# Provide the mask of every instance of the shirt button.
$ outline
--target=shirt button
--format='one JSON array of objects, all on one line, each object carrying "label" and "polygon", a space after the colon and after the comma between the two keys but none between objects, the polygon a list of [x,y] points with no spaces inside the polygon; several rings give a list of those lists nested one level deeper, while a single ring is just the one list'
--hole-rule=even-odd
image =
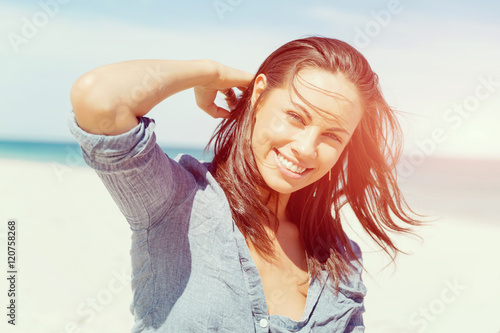
[{"label": "shirt button", "polygon": [[261,319],[259,323],[262,328],[267,327],[268,323],[269,322],[265,319]]}]

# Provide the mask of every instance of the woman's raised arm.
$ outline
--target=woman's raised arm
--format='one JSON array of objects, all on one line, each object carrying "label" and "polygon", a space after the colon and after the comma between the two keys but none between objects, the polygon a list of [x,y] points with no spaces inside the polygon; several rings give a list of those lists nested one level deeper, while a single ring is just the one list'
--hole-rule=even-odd
[{"label": "woman's raised arm", "polygon": [[169,96],[189,88],[196,87],[196,101],[199,107],[213,117],[219,118],[227,116],[227,111],[216,106],[214,102],[218,90],[223,91],[233,87],[246,87],[253,78],[252,74],[226,66],[211,60],[204,59],[187,61],[173,60],[132,60],[101,66],[86,73],[76,80],[71,90],[71,101],[74,113],[79,126],[85,131],[93,134],[110,135],[117,135],[127,132],[138,124],[137,117],[146,115],[151,109]]}]

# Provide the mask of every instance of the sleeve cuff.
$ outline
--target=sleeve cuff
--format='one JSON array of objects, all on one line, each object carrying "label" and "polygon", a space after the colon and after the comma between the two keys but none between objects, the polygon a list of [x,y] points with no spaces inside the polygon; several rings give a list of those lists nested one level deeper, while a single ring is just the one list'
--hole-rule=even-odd
[{"label": "sleeve cuff", "polygon": [[81,148],[84,161],[91,167],[96,169],[100,168],[104,165],[115,164],[130,159],[144,151],[148,146],[150,147],[156,143],[156,138],[154,133],[155,123],[154,119],[146,117],[138,117],[139,124],[127,132],[117,135],[112,136],[92,134],[85,131],[77,124],[73,109],[67,115],[67,125],[71,133],[75,138]]}]

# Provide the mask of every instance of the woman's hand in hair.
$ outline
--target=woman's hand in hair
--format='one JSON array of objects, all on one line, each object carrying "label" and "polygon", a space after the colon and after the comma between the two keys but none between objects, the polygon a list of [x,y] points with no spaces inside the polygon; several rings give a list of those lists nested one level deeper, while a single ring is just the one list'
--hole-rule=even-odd
[{"label": "woman's hand in hair", "polygon": [[230,113],[229,111],[216,105],[215,101],[217,94],[219,91],[225,94],[230,109],[234,107],[235,97],[232,88],[236,87],[241,90],[245,90],[253,79],[254,75],[248,72],[229,67],[214,61],[209,61],[208,64],[213,67],[213,79],[206,84],[197,86],[194,87],[195,96],[198,107],[210,115],[215,118],[225,118],[229,117]]}]

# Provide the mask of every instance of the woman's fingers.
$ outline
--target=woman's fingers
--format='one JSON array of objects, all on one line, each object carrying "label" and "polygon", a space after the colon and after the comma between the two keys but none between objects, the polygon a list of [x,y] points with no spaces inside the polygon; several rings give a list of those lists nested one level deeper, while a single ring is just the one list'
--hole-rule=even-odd
[{"label": "woman's fingers", "polygon": [[232,88],[224,92],[222,92],[225,96],[226,103],[227,103],[230,110],[232,110],[236,107],[237,103],[237,98],[235,93],[233,89]]},{"label": "woman's fingers", "polygon": [[231,115],[229,111],[216,105],[215,101],[218,91],[225,95],[226,101],[230,110],[234,109],[237,103],[237,100],[235,92],[232,88],[236,87],[241,91],[245,91],[250,83],[254,79],[254,74],[244,71],[226,66],[216,62],[218,71],[217,79],[211,81],[205,85],[194,87],[197,106],[214,118],[227,118]]},{"label": "woman's fingers", "polygon": [[214,103],[203,110],[207,113],[214,118],[229,118],[230,116],[230,112],[218,106]]},{"label": "woman's fingers", "polygon": [[217,106],[214,102],[217,94],[217,90],[214,90],[201,87],[195,87],[194,89],[196,102],[198,107],[208,114],[214,118],[224,118],[229,117],[230,114],[229,111]]},{"label": "woman's fingers", "polygon": [[220,92],[226,96],[226,98],[234,98],[236,96],[233,89],[231,87],[230,89],[223,91]]},{"label": "woman's fingers", "polygon": [[223,66],[223,70],[221,74],[222,81],[220,83],[229,87],[247,87],[254,78],[254,74],[241,70],[232,68],[227,66]]}]

